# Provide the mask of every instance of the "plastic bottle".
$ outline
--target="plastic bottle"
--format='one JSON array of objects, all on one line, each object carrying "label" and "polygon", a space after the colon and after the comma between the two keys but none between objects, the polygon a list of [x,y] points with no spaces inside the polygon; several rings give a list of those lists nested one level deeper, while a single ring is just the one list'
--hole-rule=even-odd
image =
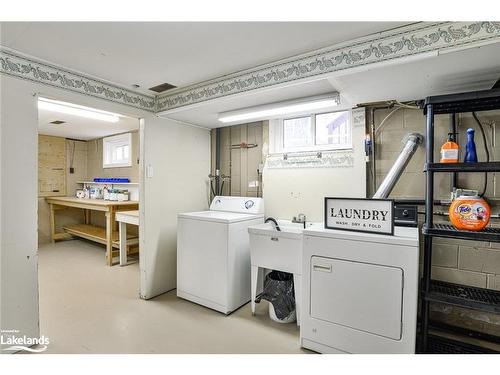
[{"label": "plastic bottle", "polygon": [[453,141],[453,135],[457,133],[448,133],[448,137],[447,142],[444,143],[441,148],[441,163],[457,163],[459,159],[459,147],[457,143]]},{"label": "plastic bottle", "polygon": [[468,129],[467,130],[467,137],[466,150],[464,160],[465,163],[476,163],[478,162],[475,143],[474,140],[474,129],[470,128]]},{"label": "plastic bottle", "polygon": [[490,207],[485,200],[478,196],[472,196],[462,195],[455,199],[450,206],[449,211],[449,218],[454,227],[460,230],[480,231],[487,226],[490,220]]}]

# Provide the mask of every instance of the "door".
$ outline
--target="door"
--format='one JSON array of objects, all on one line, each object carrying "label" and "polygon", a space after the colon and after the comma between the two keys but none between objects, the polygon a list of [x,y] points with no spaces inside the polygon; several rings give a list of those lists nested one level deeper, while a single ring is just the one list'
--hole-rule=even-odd
[{"label": "door", "polygon": [[320,257],[311,257],[311,317],[318,319],[397,340],[401,339],[402,323],[403,270],[399,268],[351,261]]},{"label": "door", "polygon": [[177,213],[201,211],[206,209],[208,204],[208,190],[207,179],[210,169],[209,130],[184,125],[172,120],[154,117],[141,120],[140,137],[140,236],[140,266],[141,282],[140,293],[142,298],[148,299],[176,288]]}]

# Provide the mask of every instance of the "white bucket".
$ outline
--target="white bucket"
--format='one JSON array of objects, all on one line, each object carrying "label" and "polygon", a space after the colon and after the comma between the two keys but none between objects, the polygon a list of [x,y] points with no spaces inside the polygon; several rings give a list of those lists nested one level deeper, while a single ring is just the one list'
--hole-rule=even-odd
[{"label": "white bucket", "polygon": [[282,319],[282,320],[277,317],[275,311],[274,306],[270,303],[268,303],[269,307],[269,316],[271,319],[272,320],[279,323],[291,323],[296,321],[296,310],[295,310],[290,314],[288,318]]}]

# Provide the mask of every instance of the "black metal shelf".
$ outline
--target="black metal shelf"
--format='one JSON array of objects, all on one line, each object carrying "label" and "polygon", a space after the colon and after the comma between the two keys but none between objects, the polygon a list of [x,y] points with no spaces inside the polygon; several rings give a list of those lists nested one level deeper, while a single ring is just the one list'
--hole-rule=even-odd
[{"label": "black metal shelf", "polygon": [[477,163],[430,163],[425,165],[424,171],[439,172],[500,172],[500,162],[479,162]]},{"label": "black metal shelf", "polygon": [[487,342],[496,344],[500,346],[500,336],[490,334],[483,332],[445,323],[441,321],[434,320],[430,320],[430,329],[435,331],[442,332],[454,335],[457,335],[471,339],[480,340]]},{"label": "black metal shelf", "polygon": [[436,223],[431,228],[427,228],[424,224],[423,231],[424,235],[448,238],[470,240],[489,242],[500,242],[500,228],[491,227],[487,227],[480,231],[473,231],[459,230],[452,226],[453,225]]},{"label": "black metal shelf", "polygon": [[443,281],[431,280],[430,288],[429,292],[422,292],[422,297],[426,300],[432,302],[438,302],[465,308],[493,313],[500,314],[500,291],[491,290],[482,288],[466,286],[462,285],[444,282]]},{"label": "black metal shelf", "polygon": [[418,101],[417,104],[424,110],[424,114],[427,114],[427,106],[432,105],[434,114],[447,114],[489,110],[500,109],[500,89],[492,89],[488,90],[478,91],[455,94],[443,95],[428,97],[424,100]]},{"label": "black metal shelf", "polygon": [[483,353],[484,351],[474,348],[467,344],[452,340],[437,338],[429,334],[430,302],[439,302],[494,313],[500,313],[500,292],[431,280],[432,256],[432,237],[444,237],[458,239],[494,242],[500,242],[500,228],[489,227],[479,232],[457,230],[453,226],[446,224],[434,224],[433,209],[435,204],[434,197],[434,174],[441,172],[450,172],[450,187],[456,187],[457,172],[500,172],[500,162],[476,163],[434,163],[434,115],[450,113],[450,132],[456,132],[456,113],[500,109],[500,87],[495,89],[429,97],[417,103],[426,115],[426,164],[425,168],[426,178],[424,240],[423,278],[421,286],[421,337],[420,348],[422,352]]},{"label": "black metal shelf", "polygon": [[424,353],[441,354],[498,354],[498,352],[491,349],[447,338],[441,336],[433,335],[428,335],[427,347]]}]

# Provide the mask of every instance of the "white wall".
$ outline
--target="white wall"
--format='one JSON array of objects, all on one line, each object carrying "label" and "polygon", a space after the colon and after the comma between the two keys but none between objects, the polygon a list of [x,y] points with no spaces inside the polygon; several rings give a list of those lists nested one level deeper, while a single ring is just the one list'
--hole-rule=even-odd
[{"label": "white wall", "polygon": [[36,128],[37,116],[36,98],[31,93],[31,85],[27,82],[0,76],[1,114],[1,143],[0,153],[1,157],[0,202],[1,211],[0,234],[1,239],[0,270],[0,329],[20,331],[13,336],[38,337],[39,332],[38,309],[37,250],[37,195],[38,191],[37,178],[37,152],[38,144]]},{"label": "white wall", "polygon": [[[35,336],[39,335],[38,306],[37,244],[37,121],[36,94],[144,119],[147,138],[145,155],[155,167],[157,177],[145,184],[147,200],[140,199],[141,213],[145,218],[143,228],[150,224],[150,230],[145,230],[147,245],[141,252],[154,251],[150,256],[146,256],[147,264],[142,268],[141,275],[147,282],[148,297],[165,290],[165,281],[161,273],[162,265],[175,250],[175,233],[177,209],[184,210],[206,208],[207,200],[202,190],[206,192],[206,177],[209,172],[209,143],[208,131],[198,129],[156,118],[153,114],[116,103],[7,76],[0,75],[1,98],[0,163],[1,169],[0,192],[0,235],[1,239],[0,270],[0,329],[18,329],[20,335]],[[175,274],[169,274],[166,278],[170,290]],[[165,191],[176,198],[162,200]],[[161,182],[170,184],[165,189],[161,189]],[[156,282],[162,286],[156,287]]]},{"label": "white wall", "polygon": [[[146,145],[140,148],[143,152],[141,173],[142,191],[141,209],[147,213],[145,217],[141,217],[140,237],[141,241],[141,297],[147,299],[176,288],[176,252],[177,214],[181,212],[197,211],[208,209],[208,175],[210,171],[210,135],[209,130],[189,126],[170,120],[159,118],[146,118],[141,130],[143,134],[141,141]],[[152,170],[152,176],[145,173],[148,169]]]},{"label": "white wall", "polygon": [[[364,148],[365,127],[358,125],[353,125],[353,132],[352,136],[354,157],[354,166],[345,168],[297,168],[271,169],[266,166],[263,173],[263,195],[265,202],[266,216],[285,219],[290,219],[300,213],[305,214],[307,221],[323,221],[324,209],[324,197],[328,196],[337,197],[366,197],[366,168]],[[264,150],[269,149],[264,143]],[[265,133],[265,143],[267,137]]]}]

